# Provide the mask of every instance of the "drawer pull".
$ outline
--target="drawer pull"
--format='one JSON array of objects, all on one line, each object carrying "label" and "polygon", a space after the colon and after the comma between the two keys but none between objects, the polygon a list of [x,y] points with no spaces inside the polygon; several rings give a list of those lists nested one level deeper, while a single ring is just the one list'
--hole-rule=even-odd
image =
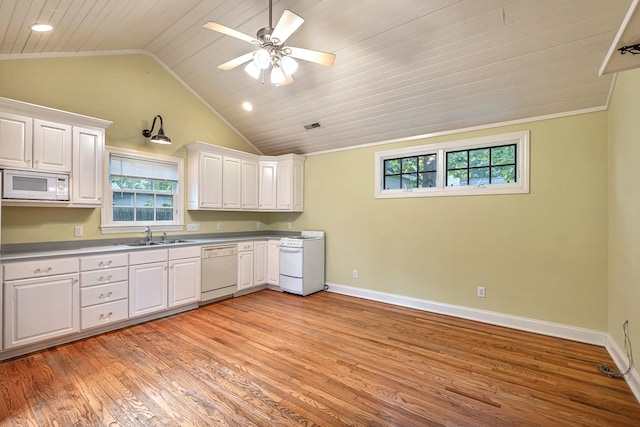
[{"label": "drawer pull", "polygon": [[35,271],[34,269],[34,274],[48,273],[49,272],[52,270],[52,267],[48,267],[44,269],[38,268]]},{"label": "drawer pull", "polygon": [[100,299],[107,298],[107,299],[111,297],[112,296],[112,292],[111,291],[109,292],[105,295],[106,294],[102,293],[97,297]]},{"label": "drawer pull", "polygon": [[100,276],[98,280],[98,281],[102,282],[103,281],[110,281],[112,277],[112,275],[110,275],[105,278],[104,276]]},{"label": "drawer pull", "polygon": [[110,319],[113,314],[113,312],[109,312],[109,313],[105,315],[106,314],[100,314],[99,319]]},{"label": "drawer pull", "polygon": [[112,260],[110,260],[106,262],[102,261],[100,261],[98,265],[99,267],[110,266],[112,264]]}]

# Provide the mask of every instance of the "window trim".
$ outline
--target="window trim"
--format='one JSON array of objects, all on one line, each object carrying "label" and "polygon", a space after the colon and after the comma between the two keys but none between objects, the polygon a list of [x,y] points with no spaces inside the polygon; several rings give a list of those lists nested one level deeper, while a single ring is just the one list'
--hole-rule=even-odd
[{"label": "window trim", "polygon": [[[103,204],[101,211],[101,230],[103,234],[107,234],[144,232],[144,230],[148,225],[154,231],[180,231],[184,230],[184,202],[186,191],[186,183],[184,173],[184,159],[176,157],[116,147],[106,146],[104,159]],[[178,190],[174,202],[174,207],[176,211],[174,223],[169,224],[154,223],[132,224],[123,225],[113,222],[113,213],[112,209],[113,201],[113,193],[111,188],[110,173],[110,159],[112,154],[125,157],[138,158],[143,160],[164,162],[177,164],[178,170]]]},{"label": "window trim", "polygon": [[[374,197],[379,199],[390,198],[425,197],[477,195],[514,194],[529,193],[529,158],[530,130],[521,131],[461,140],[430,144],[376,152],[374,155],[375,167]],[[457,151],[505,145],[516,143],[516,163],[517,179],[516,183],[486,184],[478,186],[445,186],[446,176],[446,152]],[[383,188],[384,176],[384,161],[400,157],[415,156],[437,154],[436,187],[405,189],[393,189],[387,190]]]}]

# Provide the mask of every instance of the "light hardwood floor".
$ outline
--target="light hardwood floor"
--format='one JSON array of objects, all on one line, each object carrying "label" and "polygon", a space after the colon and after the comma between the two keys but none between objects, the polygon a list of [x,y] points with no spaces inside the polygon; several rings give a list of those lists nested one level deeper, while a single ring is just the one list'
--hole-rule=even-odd
[{"label": "light hardwood floor", "polygon": [[323,292],[305,298],[267,290],[209,305],[199,309],[90,338],[0,363],[0,426],[170,426],[174,425],[231,426],[338,426],[504,426],[640,426],[640,405],[623,380],[607,378],[596,369],[599,363],[613,364],[604,348]]}]

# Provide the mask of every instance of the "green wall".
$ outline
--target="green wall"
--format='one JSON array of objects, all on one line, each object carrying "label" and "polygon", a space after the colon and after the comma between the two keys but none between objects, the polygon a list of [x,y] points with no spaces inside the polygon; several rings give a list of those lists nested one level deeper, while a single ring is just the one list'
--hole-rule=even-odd
[{"label": "green wall", "polygon": [[[305,211],[293,224],[296,229],[324,229],[327,233],[327,282],[520,316],[602,331],[607,330],[607,199],[606,167],[607,147],[607,112],[599,112],[488,130],[311,156],[306,160]],[[374,199],[374,152],[381,150],[531,129],[531,194],[385,199]],[[476,286],[485,286],[487,298],[476,297]],[[284,228],[284,220],[278,219],[273,228]],[[352,269],[359,269],[359,279],[352,279]]]},{"label": "green wall", "polygon": [[620,349],[624,349],[623,322],[628,319],[631,342],[636,345],[636,352],[640,341],[640,169],[637,164],[640,159],[640,143],[638,125],[640,114],[640,70],[618,73],[609,110],[609,269],[608,285],[609,325],[608,332]]},{"label": "green wall", "polygon": [[[248,152],[256,153],[255,149],[196,97],[153,58],[146,55],[124,55],[5,60],[0,61],[0,96],[108,120],[114,122],[106,131],[106,145],[187,158],[183,144],[197,140]],[[100,230],[100,209],[34,208],[2,207],[2,244],[15,243],[111,238],[123,235],[101,235]],[[269,222],[269,215],[265,213],[193,212],[186,211],[185,223],[201,223],[202,232],[215,232],[217,223],[222,222],[223,231],[256,230],[256,221]],[[172,138],[173,144],[169,146],[152,144],[140,134],[142,129],[150,128],[152,119],[157,114],[162,115],[166,134]],[[84,237],[73,238],[73,225],[84,225]]]}]

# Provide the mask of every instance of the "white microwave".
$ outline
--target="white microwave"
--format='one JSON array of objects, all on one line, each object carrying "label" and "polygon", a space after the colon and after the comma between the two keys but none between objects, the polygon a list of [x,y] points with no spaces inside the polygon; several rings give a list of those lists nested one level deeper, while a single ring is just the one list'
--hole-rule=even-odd
[{"label": "white microwave", "polygon": [[69,201],[69,176],[64,174],[47,173],[4,169],[2,173],[3,178],[2,193],[2,198],[7,199],[30,200],[38,200]]}]

